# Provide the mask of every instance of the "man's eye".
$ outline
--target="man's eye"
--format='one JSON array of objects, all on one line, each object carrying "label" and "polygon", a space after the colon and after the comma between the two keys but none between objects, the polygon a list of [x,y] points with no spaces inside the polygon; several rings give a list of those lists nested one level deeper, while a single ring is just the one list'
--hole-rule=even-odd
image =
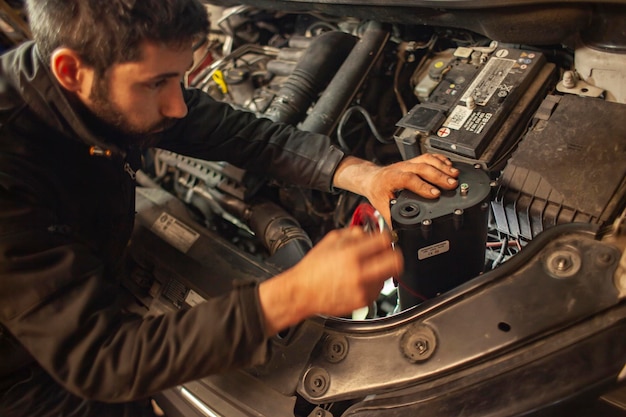
[{"label": "man's eye", "polygon": [[153,82],[147,84],[147,87],[151,89],[157,89],[165,85],[167,80],[163,79],[161,80],[160,80]]}]

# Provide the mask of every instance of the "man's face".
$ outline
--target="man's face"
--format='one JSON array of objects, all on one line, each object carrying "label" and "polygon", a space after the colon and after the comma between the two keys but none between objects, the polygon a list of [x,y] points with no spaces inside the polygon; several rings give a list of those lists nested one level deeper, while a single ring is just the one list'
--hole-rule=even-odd
[{"label": "man's face", "polygon": [[180,84],[185,72],[191,65],[193,56],[191,47],[173,49],[164,45],[143,43],[141,60],[113,65],[104,77],[95,77],[89,97],[85,104],[101,120],[128,135],[138,137],[158,132],[172,125],[176,120],[184,117],[187,113],[187,108],[182,96]]}]

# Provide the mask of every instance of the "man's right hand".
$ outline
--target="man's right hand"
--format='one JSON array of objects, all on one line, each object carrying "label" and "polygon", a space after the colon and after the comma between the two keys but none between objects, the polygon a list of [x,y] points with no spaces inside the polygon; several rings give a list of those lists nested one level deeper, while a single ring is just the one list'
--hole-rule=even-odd
[{"label": "man's right hand", "polygon": [[368,305],[376,299],[382,288],[385,280],[393,276],[398,277],[402,270],[403,264],[401,252],[392,249],[389,233],[369,234],[357,227],[331,231],[296,265],[283,273],[260,284],[259,291],[261,307],[265,316],[266,334],[271,335],[312,315],[319,314],[338,316],[347,314],[358,308]]}]

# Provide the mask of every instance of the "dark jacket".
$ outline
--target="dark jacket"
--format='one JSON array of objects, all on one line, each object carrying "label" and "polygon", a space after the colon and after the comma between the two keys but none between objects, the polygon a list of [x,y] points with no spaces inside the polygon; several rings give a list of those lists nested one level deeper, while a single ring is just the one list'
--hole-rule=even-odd
[{"label": "dark jacket", "polygon": [[[40,367],[75,396],[109,402],[130,401],[208,374],[260,363],[265,359],[267,343],[260,314],[256,284],[236,288],[227,296],[216,298],[185,311],[146,318],[122,312],[118,302],[120,288],[116,271],[133,227],[135,192],[134,172],[140,167],[140,150],[124,144],[118,137],[102,137],[69,101],[30,42],[1,57],[0,66],[0,288],[0,393],[10,387],[25,367]],[[217,102],[197,90],[184,92],[189,110],[187,117],[159,137],[158,147],[200,158],[227,161],[247,169],[312,188],[331,190],[332,175],[343,155],[323,136],[300,132],[290,126],[275,124]]]}]

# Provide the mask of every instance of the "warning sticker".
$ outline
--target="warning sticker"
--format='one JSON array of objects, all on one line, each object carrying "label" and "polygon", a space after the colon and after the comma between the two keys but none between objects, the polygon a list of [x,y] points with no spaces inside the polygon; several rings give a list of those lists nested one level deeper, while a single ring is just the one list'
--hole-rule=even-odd
[{"label": "warning sticker", "polygon": [[185,254],[198,238],[199,238],[200,234],[174,217],[164,212],[159,217],[153,224],[151,228],[152,231],[170,244]]},{"label": "warning sticker", "polygon": [[450,244],[448,240],[447,240],[419,249],[418,252],[418,259],[421,260],[425,259],[444,253],[448,252],[450,249]]},{"label": "warning sticker", "polygon": [[465,106],[457,105],[453,111],[450,114],[443,124],[444,127],[448,127],[452,129],[458,130],[462,128],[466,121],[472,113],[472,110]]},{"label": "warning sticker", "polygon": [[477,105],[485,106],[489,100],[497,90],[500,85],[516,62],[516,60],[493,57],[487,63],[484,68],[477,77],[467,89],[461,100],[466,102],[468,97],[473,97]]}]

